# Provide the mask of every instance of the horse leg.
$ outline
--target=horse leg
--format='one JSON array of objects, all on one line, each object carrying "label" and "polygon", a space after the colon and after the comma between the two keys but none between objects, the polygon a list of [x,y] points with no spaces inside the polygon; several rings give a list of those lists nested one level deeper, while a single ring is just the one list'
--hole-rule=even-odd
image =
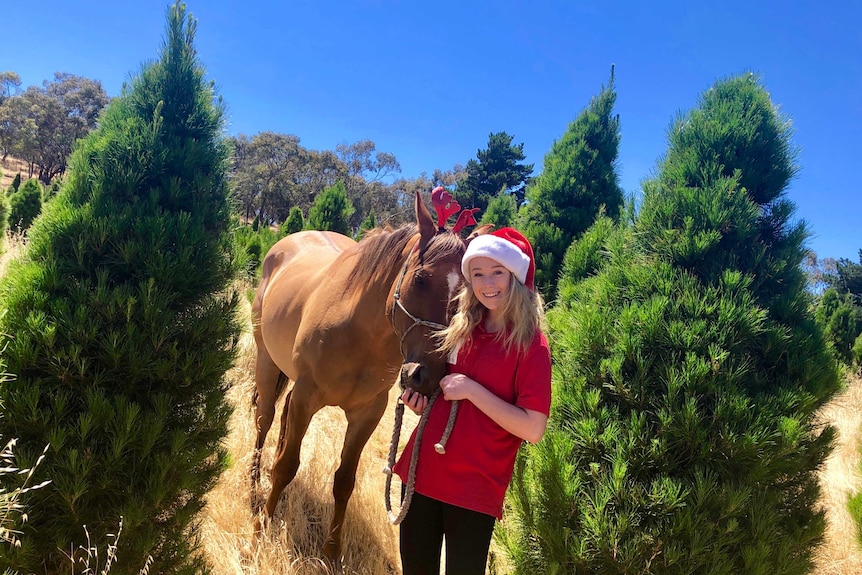
[{"label": "horse leg", "polygon": [[280,378],[285,377],[280,370],[272,360],[261,339],[256,332],[257,354],[255,369],[256,398],[255,415],[255,425],[257,433],[251,468],[252,490],[259,484],[260,472],[261,452],[274,418],[276,401],[278,396]]},{"label": "horse leg", "polygon": [[365,404],[345,412],[348,424],[341,455],[341,463],[334,476],[333,493],[335,503],[333,515],[328,534],[323,547],[324,556],[340,570],[341,538],[346,508],[355,486],[356,471],[362,451],[385,411],[388,401],[388,390],[385,390]]},{"label": "horse leg", "polygon": [[[272,517],[282,492],[295,476],[299,466],[301,444],[312,417],[323,405],[312,397],[313,390],[307,389],[301,378],[295,384],[291,394],[291,398],[282,417],[281,449],[277,452],[271,473],[272,486],[264,508],[266,520]],[[260,518],[257,519],[255,529],[256,533],[260,531]]]},{"label": "horse leg", "polygon": [[293,391],[292,389],[287,393],[282,411],[282,414],[280,426],[279,437],[276,446],[276,459],[284,449],[285,435],[288,423],[288,415],[291,396]]}]

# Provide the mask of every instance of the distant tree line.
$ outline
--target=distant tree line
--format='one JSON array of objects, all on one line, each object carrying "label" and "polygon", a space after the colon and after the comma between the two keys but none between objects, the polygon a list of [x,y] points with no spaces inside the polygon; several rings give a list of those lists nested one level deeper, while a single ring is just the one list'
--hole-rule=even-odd
[{"label": "distant tree line", "polygon": [[44,184],[50,184],[52,179],[64,172],[75,142],[86,135],[96,127],[100,113],[110,100],[100,82],[63,72],[56,72],[52,81],[45,81],[42,87],[32,86],[20,91],[21,81],[18,74],[9,71],[0,73],[0,152],[5,160],[10,154],[25,161],[28,166],[28,177],[37,176]]},{"label": "distant tree line", "polygon": [[817,295],[815,318],[824,330],[836,358],[844,364],[857,369],[862,367],[862,249],[859,249],[859,263],[846,258],[835,260],[831,258],[818,259],[815,253],[809,254],[806,265],[812,288]]}]

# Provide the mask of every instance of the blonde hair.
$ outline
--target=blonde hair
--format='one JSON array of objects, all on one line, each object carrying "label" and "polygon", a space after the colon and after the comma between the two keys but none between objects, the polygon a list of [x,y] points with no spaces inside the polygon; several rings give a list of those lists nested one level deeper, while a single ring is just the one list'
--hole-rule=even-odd
[{"label": "blonde hair", "polygon": [[[527,288],[510,272],[510,284],[507,298],[502,308],[502,314],[505,321],[505,328],[496,333],[496,338],[503,342],[504,349],[508,354],[514,347],[520,352],[526,351],[533,340],[537,329],[545,330],[544,302],[540,294]],[[448,354],[458,349],[468,340],[476,326],[484,320],[486,309],[476,297],[472,285],[465,281],[463,288],[456,297],[458,308],[447,328],[438,332],[441,343],[438,350]]]}]

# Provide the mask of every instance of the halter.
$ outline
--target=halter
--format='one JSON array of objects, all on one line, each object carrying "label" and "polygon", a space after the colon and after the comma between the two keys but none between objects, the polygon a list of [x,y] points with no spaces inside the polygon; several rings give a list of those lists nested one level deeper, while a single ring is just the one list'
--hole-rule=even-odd
[{"label": "halter", "polygon": [[405,261],[398,279],[393,297],[395,304],[392,309],[390,320],[394,330],[397,336],[397,330],[395,326],[395,312],[396,306],[402,310],[413,322],[401,335],[399,346],[402,356],[407,357],[404,353],[403,346],[406,337],[410,331],[418,325],[437,330],[445,329],[449,326],[419,318],[408,311],[401,301],[400,291],[403,280],[406,274],[409,261],[409,255]]},{"label": "halter", "polygon": [[[401,508],[397,516],[392,510],[390,498],[392,472],[395,462],[405,404],[399,399],[396,406],[394,427],[387,464],[382,471],[386,474],[385,493],[385,504],[391,523],[396,526],[404,519],[409,508],[414,490],[415,475],[424,427],[434,402],[441,393],[438,386],[431,395],[416,430],[416,438],[408,472],[408,479],[404,487],[405,493]],[[404,357],[403,345],[407,334],[418,325],[438,330],[447,328],[448,326],[419,318],[408,311],[400,300],[400,289],[410,260],[408,255],[400,274],[393,297],[396,305],[414,322],[402,333],[399,348]],[[460,210],[458,203],[441,186],[432,190],[432,200],[438,215],[438,233],[444,232],[447,218]],[[439,454],[446,454],[445,447],[454,425],[459,403],[457,400],[452,402],[446,427],[440,440],[433,448]],[[463,211],[452,231],[457,234],[464,226],[476,224],[474,213],[479,210],[475,208]],[[390,318],[393,329],[397,335],[395,324],[395,304],[393,306]]]}]

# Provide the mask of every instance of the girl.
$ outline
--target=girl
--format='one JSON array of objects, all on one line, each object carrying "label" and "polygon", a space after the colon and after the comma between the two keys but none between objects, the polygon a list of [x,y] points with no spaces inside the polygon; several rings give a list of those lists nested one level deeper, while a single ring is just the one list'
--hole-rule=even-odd
[{"label": "girl", "polygon": [[[523,440],[536,443],[544,434],[550,407],[551,359],[547,341],[542,332],[543,303],[534,286],[535,265],[532,247],[524,235],[510,227],[474,237],[462,258],[462,272],[467,282],[457,297],[458,309],[447,329],[441,332],[443,350],[449,354],[449,373],[440,382],[443,396],[434,403],[424,433],[428,439],[442,436],[452,401],[461,400],[456,422],[443,455],[436,453],[430,440],[421,443],[412,502],[400,527],[400,549],[404,575],[439,574],[443,538],[446,542],[446,575],[484,574],[495,520],[501,518],[504,496],[512,475],[516,454]],[[415,430],[394,470],[405,482],[415,440]],[[406,390],[400,399],[415,412],[420,413],[427,407],[427,397]]]}]

